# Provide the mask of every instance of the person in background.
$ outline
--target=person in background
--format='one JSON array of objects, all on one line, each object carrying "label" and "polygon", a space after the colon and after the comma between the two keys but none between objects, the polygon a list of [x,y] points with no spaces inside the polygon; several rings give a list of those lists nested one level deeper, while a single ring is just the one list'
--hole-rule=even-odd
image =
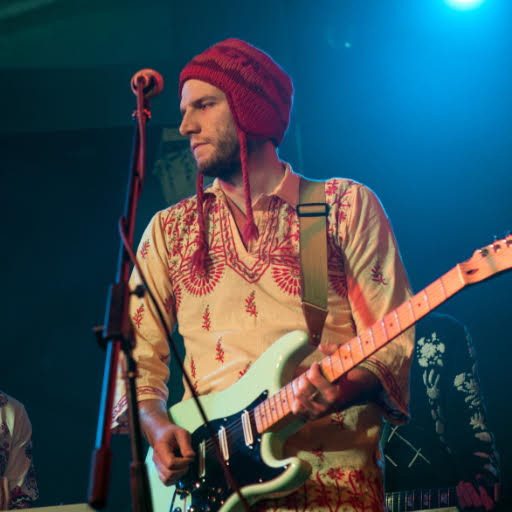
[{"label": "person in background", "polygon": [[386,491],[416,491],[416,499],[419,499],[418,489],[434,489],[433,500],[445,496],[444,506],[451,492],[450,502],[465,511],[484,511],[493,510],[500,498],[500,481],[499,458],[492,433],[488,425],[485,405],[481,391],[474,347],[468,328],[452,316],[432,313],[417,323],[415,352],[411,369],[411,421],[406,425],[398,427],[387,424],[383,432],[382,441],[385,449],[386,465]]},{"label": "person in background", "polygon": [[31,508],[32,504],[38,499],[38,490],[32,456],[32,446],[31,441],[32,429],[30,421],[24,406],[12,397],[0,391],[0,510]]}]

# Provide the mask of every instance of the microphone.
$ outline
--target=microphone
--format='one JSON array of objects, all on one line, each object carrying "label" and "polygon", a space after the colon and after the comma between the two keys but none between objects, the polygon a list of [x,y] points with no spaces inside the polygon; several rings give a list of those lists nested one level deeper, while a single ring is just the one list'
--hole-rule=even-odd
[{"label": "microphone", "polygon": [[139,84],[142,85],[144,97],[148,98],[156,96],[162,92],[164,84],[163,78],[160,73],[152,69],[142,69],[135,73],[131,80],[131,88],[134,94],[137,95]]}]

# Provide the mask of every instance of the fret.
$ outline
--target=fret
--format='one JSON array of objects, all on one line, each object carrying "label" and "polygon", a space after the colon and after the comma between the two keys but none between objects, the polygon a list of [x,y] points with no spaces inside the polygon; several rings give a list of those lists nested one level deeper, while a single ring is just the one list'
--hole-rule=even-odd
[{"label": "fret", "polygon": [[270,406],[269,400],[267,399],[262,402],[262,404],[264,407],[269,427],[274,423],[272,413]]},{"label": "fret", "polygon": [[277,413],[277,409],[275,403],[274,399],[273,401],[273,396],[270,396],[267,400],[269,407],[271,416],[271,420],[274,424],[279,418]]},{"label": "fret", "polygon": [[351,339],[348,343],[346,344],[350,346],[352,358],[354,362],[354,364],[358,364],[360,362],[365,358],[365,354],[363,350],[362,346],[358,337]]},{"label": "fret", "polygon": [[335,381],[336,376],[333,367],[331,355],[329,355],[327,359],[328,359],[329,367],[331,374],[331,383],[334,379]]},{"label": "fret", "polygon": [[284,417],[285,413],[282,406],[280,393],[273,395],[272,399],[276,408],[278,418],[280,419]]},{"label": "fret", "polygon": [[341,353],[342,347],[342,345],[336,352],[337,357],[341,368],[341,373],[344,373],[345,371],[344,365],[343,365]]},{"label": "fret", "polygon": [[[354,365],[354,363],[352,359],[352,356],[349,343],[345,343],[345,344],[341,346],[338,352],[339,354],[339,358],[341,366],[342,366],[343,372],[350,370]],[[344,359],[345,363],[344,365],[343,361]],[[350,360],[349,358],[350,355]]]},{"label": "fret", "polygon": [[259,409],[260,417],[262,425],[265,431],[269,426],[269,423],[266,411],[264,404],[264,402],[262,402],[258,407]]},{"label": "fret", "polygon": [[443,293],[443,301],[447,299],[448,298],[446,292],[442,279],[442,277],[438,279],[439,283],[440,283],[441,289]]},{"label": "fret", "polygon": [[262,433],[263,433],[265,429],[261,418],[260,407],[259,405],[254,408],[254,419],[256,426],[257,432],[261,434]]},{"label": "fret", "polygon": [[375,337],[377,344],[379,348],[383,346],[387,343],[388,339],[387,339],[385,330],[382,324],[382,322],[378,322],[378,323],[373,324],[371,328]]},{"label": "fret", "polygon": [[295,378],[290,383],[291,390],[293,398],[294,399],[295,399],[296,393],[296,389],[295,389],[298,384],[298,380],[299,379]]},{"label": "fret", "polygon": [[415,315],[411,302],[409,301],[411,300],[407,301],[408,306],[409,304],[410,311],[414,321],[416,321],[416,315]]},{"label": "fret", "polygon": [[355,362],[354,361],[350,344],[350,342],[349,342],[344,345],[344,346],[348,352],[350,356],[351,363],[351,367],[355,366]]},{"label": "fret", "polygon": [[291,412],[290,404],[289,403],[287,398],[286,387],[286,386],[279,391],[280,395],[280,401],[282,405],[284,413],[287,414]]},{"label": "fret", "polygon": [[365,354],[361,338],[360,336],[357,336],[357,338],[361,351],[363,354],[364,356]]},{"label": "fret", "polygon": [[428,298],[426,298],[426,294],[424,291],[417,294],[411,299],[413,308],[415,311],[415,316],[416,320],[424,316],[431,311],[428,305]]},{"label": "fret", "polygon": [[423,293],[427,307],[430,311],[430,308],[431,310],[428,297],[426,292],[426,288],[425,290],[424,288]]},{"label": "fret", "polygon": [[388,341],[390,339],[387,333],[385,325],[384,318],[381,322],[381,324],[384,334],[386,341]]},{"label": "fret", "polygon": [[292,409],[292,404],[294,399],[293,388],[293,384],[292,386],[293,381],[291,382],[285,386],[287,400],[288,404],[288,408],[289,408],[291,412]]},{"label": "fret", "polygon": [[446,292],[444,288],[443,283],[438,279],[425,288],[426,293],[429,300],[428,304],[431,311],[434,309],[446,300]]},{"label": "fret", "polygon": [[376,350],[376,347],[375,340],[372,328],[371,326],[368,330],[370,334],[373,346],[373,349]]},{"label": "fret", "polygon": [[396,308],[394,311],[393,311],[398,328],[399,331],[402,331],[401,326],[397,312]]},{"label": "fret", "polygon": [[443,280],[447,291],[448,298],[449,297],[461,290],[466,284],[464,278],[461,273],[461,269],[459,265],[458,265],[442,276],[447,279]]}]

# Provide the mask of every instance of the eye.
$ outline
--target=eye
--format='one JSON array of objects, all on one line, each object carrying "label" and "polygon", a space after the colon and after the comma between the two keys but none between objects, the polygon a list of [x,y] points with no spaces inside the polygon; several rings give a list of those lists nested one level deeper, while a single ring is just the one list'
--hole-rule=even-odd
[{"label": "eye", "polygon": [[214,102],[208,101],[209,102],[205,102],[201,103],[200,108],[201,110],[205,110],[213,106],[214,104]]}]

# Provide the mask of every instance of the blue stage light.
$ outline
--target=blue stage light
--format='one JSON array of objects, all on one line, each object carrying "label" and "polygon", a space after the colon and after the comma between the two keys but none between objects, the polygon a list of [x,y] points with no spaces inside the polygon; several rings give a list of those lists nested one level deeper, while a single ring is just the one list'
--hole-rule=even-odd
[{"label": "blue stage light", "polygon": [[453,8],[459,10],[468,10],[473,9],[480,6],[485,0],[445,0],[446,3]]}]

